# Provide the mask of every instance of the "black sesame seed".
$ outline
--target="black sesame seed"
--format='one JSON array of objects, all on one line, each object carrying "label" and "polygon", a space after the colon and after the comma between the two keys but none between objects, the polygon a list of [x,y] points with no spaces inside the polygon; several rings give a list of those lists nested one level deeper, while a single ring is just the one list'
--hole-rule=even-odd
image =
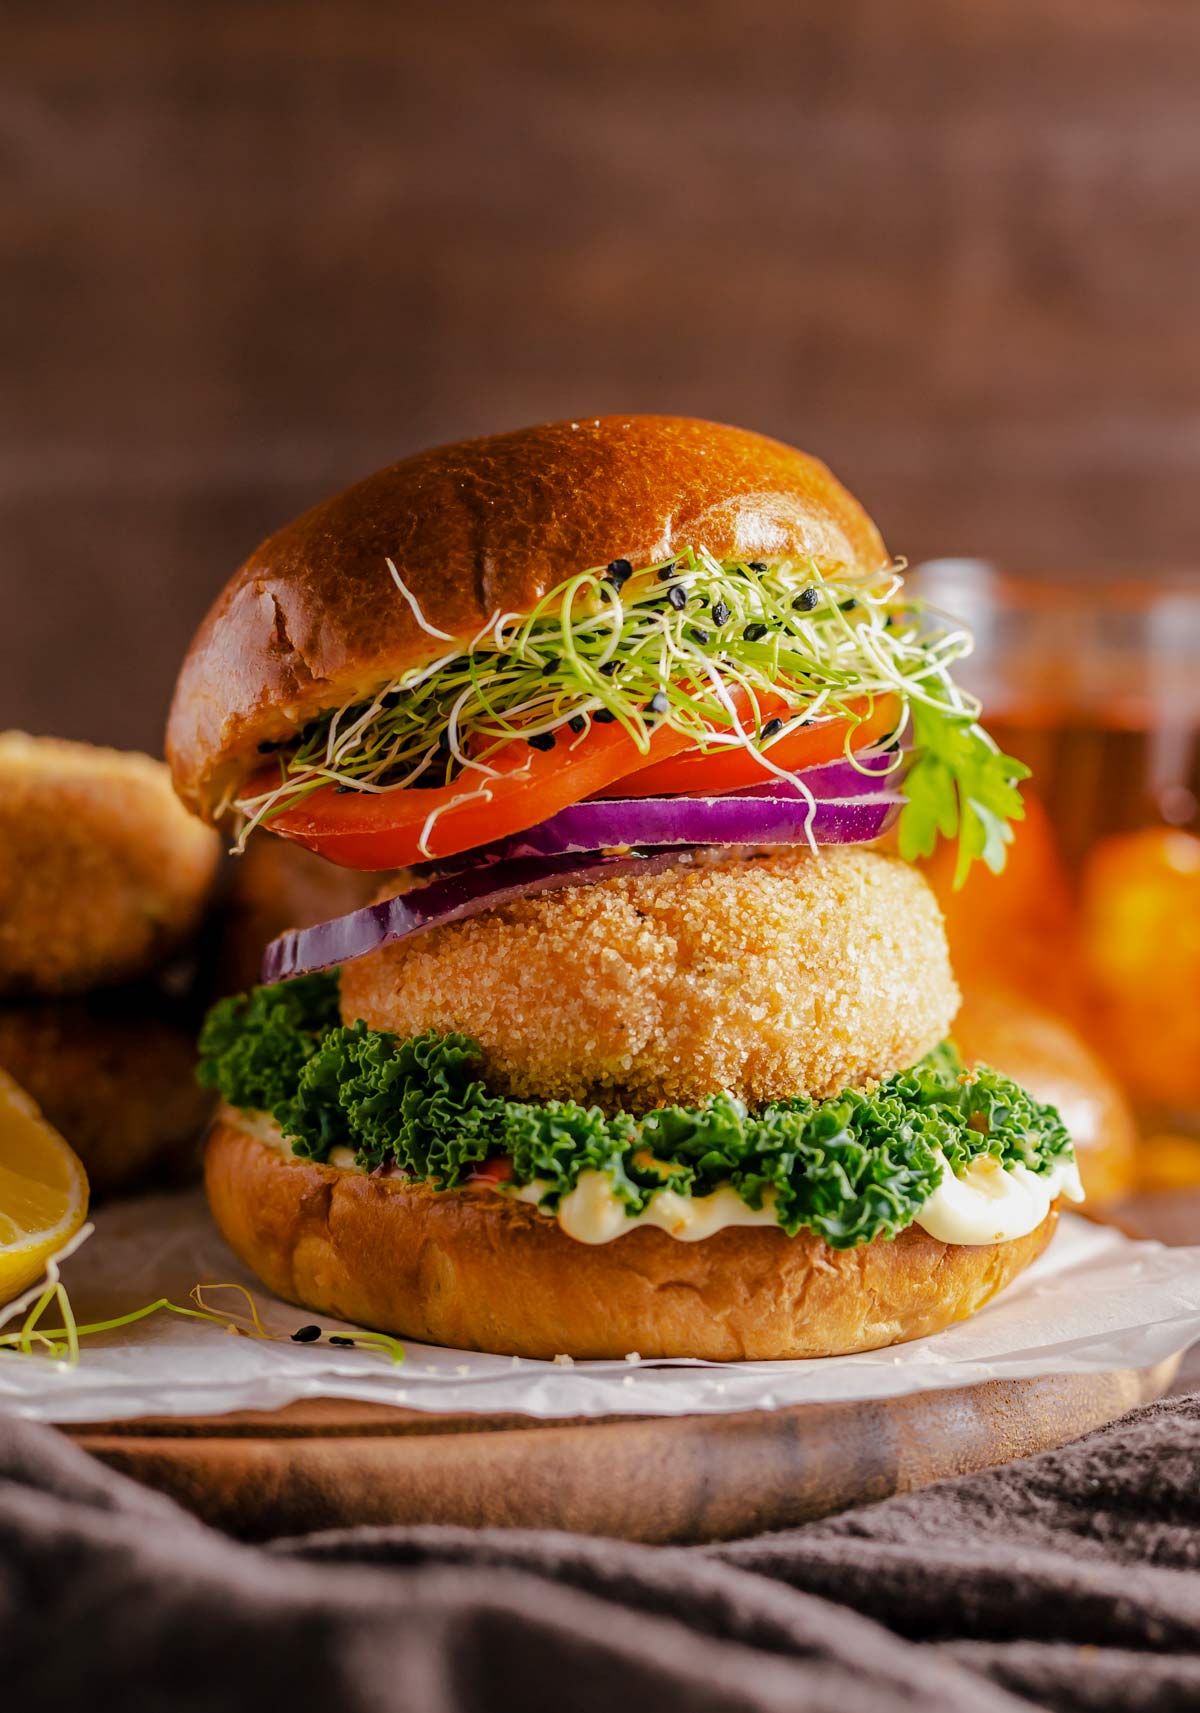
[{"label": "black sesame seed", "polygon": [[548,677],[558,670],[562,663],[560,657],[553,657],[545,662],[541,669],[541,676]]},{"label": "black sesame seed", "polygon": [[760,622],[753,622],[744,628],[743,635],[746,640],[753,642],[761,641],[768,633],[768,626]]},{"label": "black sesame seed", "polygon": [[319,1340],[321,1333],[320,1326],[313,1324],[307,1324],[297,1329],[291,1336],[291,1341],[299,1343],[309,1343]]},{"label": "black sesame seed", "polygon": [[768,568],[765,562],[756,560],[746,562],[747,568],[761,575],[766,573]]},{"label": "black sesame seed", "polygon": [[855,610],[859,604],[856,598],[850,598],[838,604],[839,608],[843,613]]},{"label": "black sesame seed", "polygon": [[682,584],[676,583],[670,587],[667,597],[669,604],[677,611],[682,611],[687,605],[688,596],[685,588]]},{"label": "black sesame seed", "polygon": [[582,715],[571,716],[567,723],[571,731],[576,734],[582,733],[586,727],[587,723],[586,717]]},{"label": "black sesame seed", "polygon": [[444,756],[450,754],[451,748],[449,733],[447,728],[440,733],[438,738],[436,747],[439,754]]},{"label": "black sesame seed", "polygon": [[712,608],[712,621],[718,628],[724,626],[729,620],[731,616],[730,608],[723,600],[719,600]]},{"label": "black sesame seed", "polygon": [[354,788],[344,784],[340,784],[335,787],[335,794],[348,794],[352,792]]},{"label": "black sesame seed", "polygon": [[658,690],[646,705],[645,711],[654,714],[662,714],[668,711],[670,701],[664,691]]},{"label": "black sesame seed", "polygon": [[341,1348],[353,1348],[356,1342],[353,1338],[341,1335],[330,1335],[328,1342],[331,1346],[335,1346]]},{"label": "black sesame seed", "polygon": [[616,559],[607,566],[605,575],[618,589],[624,585],[633,574],[633,568],[631,562],[626,559]]},{"label": "black sesame seed", "polygon": [[613,712],[605,708],[596,710],[592,717],[595,723],[604,724],[610,724],[615,722],[616,716]]},{"label": "black sesame seed", "polygon": [[701,645],[707,645],[711,640],[711,633],[698,627],[694,627],[691,633],[694,640]]},{"label": "black sesame seed", "polygon": [[599,667],[600,674],[606,677],[613,677],[618,669],[618,662],[615,658],[607,661]]},{"label": "black sesame seed", "polygon": [[803,590],[793,601],[793,609],[800,611],[812,611],[818,604],[820,598],[818,588],[810,585]]},{"label": "black sesame seed", "polygon": [[777,717],[769,720],[762,729],[761,735],[763,740],[769,740],[773,738],[783,729],[784,721]]},{"label": "black sesame seed", "polygon": [[532,735],[527,739],[528,744],[538,751],[547,752],[553,750],[555,746],[555,736],[553,732],[545,732]]},{"label": "black sesame seed", "polygon": [[664,582],[668,581],[674,576],[676,569],[676,564],[673,562],[669,564],[659,568],[656,575],[658,580]]}]

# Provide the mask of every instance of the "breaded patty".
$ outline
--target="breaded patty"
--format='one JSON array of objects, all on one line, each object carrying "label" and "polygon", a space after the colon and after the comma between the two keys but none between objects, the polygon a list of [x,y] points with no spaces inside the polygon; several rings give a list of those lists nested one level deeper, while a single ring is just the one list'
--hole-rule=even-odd
[{"label": "breaded patty", "polygon": [[94,1193],[127,1187],[146,1178],[178,1177],[197,1165],[197,1138],[213,1107],[213,1095],[195,1083],[196,1046],[190,1031],[161,1018],[162,995],[152,992],[98,994],[94,1000],[42,1001],[0,1007],[0,1065],[26,1089],[82,1160]]},{"label": "breaded patty", "polygon": [[725,1088],[753,1105],[800,1094],[822,1097],[908,1067],[945,1037],[959,1003],[940,912],[926,881],[908,864],[864,849],[788,850],[624,877],[514,902],[356,960],[342,970],[342,1015],[400,1034],[461,1030],[481,1042],[490,1085],[515,1097],[584,1099],[641,1112],[662,1103],[689,1104]]},{"label": "breaded patty", "polygon": [[192,934],[202,912],[220,858],[219,836],[190,817],[174,796],[166,767],[148,756],[9,732],[0,734],[0,993],[11,995],[77,993],[144,974]]}]

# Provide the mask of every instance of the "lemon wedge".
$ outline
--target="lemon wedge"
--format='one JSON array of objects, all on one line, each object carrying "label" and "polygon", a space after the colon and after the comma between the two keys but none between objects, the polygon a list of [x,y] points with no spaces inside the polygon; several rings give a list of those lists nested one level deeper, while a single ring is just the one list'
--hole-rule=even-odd
[{"label": "lemon wedge", "polygon": [[39,1279],[49,1258],[65,1245],[83,1223],[88,1208],[88,1184],[83,1166],[62,1136],[47,1123],[35,1103],[13,1079],[0,1069],[0,1305],[6,1304]]}]

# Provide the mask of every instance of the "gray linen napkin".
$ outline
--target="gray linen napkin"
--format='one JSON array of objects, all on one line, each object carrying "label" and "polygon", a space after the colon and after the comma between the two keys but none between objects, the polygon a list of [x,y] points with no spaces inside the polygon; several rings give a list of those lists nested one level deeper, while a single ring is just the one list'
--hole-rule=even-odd
[{"label": "gray linen napkin", "polygon": [[1088,1711],[1200,1709],[1200,1394],[1149,1407],[1063,1450],[788,1532],[707,1548],[661,1549],[537,1532],[357,1529],[248,1548],[213,1533],[163,1499],[103,1470],[54,1433],[0,1417],[0,1675],[4,1704],[25,1713],[80,1707],[182,1713],[260,1713],[274,1705],[293,1713],[481,1713],[485,1709],[622,1713],[667,1709],[752,1713],[789,1709],[868,1713],[911,1707],[930,1713],[1011,1713],[1031,1707]]}]

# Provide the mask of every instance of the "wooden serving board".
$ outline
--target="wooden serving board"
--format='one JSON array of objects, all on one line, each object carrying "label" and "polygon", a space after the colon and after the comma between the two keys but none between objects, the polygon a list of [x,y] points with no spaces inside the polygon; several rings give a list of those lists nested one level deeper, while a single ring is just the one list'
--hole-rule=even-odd
[{"label": "wooden serving board", "polygon": [[999,1382],[858,1404],[813,1405],[739,1414],[542,1421],[518,1415],[434,1414],[386,1406],[326,1400],[294,1404],[277,1411],[97,1424],[66,1430],[102,1461],[170,1495],[210,1523],[249,1540],[362,1523],[542,1527],[661,1543],[700,1542],[777,1529],[1064,1444],[1163,1394],[1179,1365],[1174,1359],[1147,1370]]}]

